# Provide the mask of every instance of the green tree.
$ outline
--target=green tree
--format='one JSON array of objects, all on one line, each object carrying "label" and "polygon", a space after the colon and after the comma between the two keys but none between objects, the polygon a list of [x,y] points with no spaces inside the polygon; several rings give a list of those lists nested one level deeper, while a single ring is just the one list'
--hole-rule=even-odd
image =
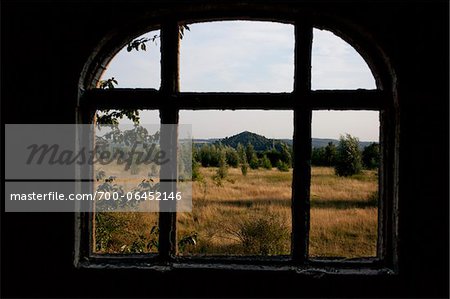
[{"label": "green tree", "polygon": [[227,177],[228,173],[228,167],[226,163],[226,155],[224,150],[221,150],[220,152],[219,163],[216,173],[213,177],[213,179],[217,186],[223,186],[223,179],[225,179]]},{"label": "green tree", "polygon": [[268,157],[266,156],[268,155],[263,155],[263,157],[261,159],[261,167],[265,168],[266,169],[270,169],[268,170],[272,169],[272,165]]},{"label": "green tree", "polygon": [[221,152],[220,150],[220,155],[218,168],[216,174],[217,177],[221,179],[227,178],[226,177],[228,173],[228,166],[226,162],[226,155],[224,150],[222,150]]},{"label": "green tree", "polygon": [[317,148],[313,148],[312,151],[311,160],[311,164],[315,166],[324,166],[326,165],[325,161],[325,148],[323,147],[319,147]]},{"label": "green tree", "polygon": [[265,152],[264,154],[267,156],[271,163],[271,165],[275,166],[280,159],[281,161],[281,153],[275,148]]},{"label": "green tree", "polygon": [[337,155],[336,160],[335,171],[336,175],[341,176],[349,176],[360,173],[362,169],[362,163],[361,152],[359,149],[359,139],[350,135],[351,134],[346,134],[346,136],[341,136],[337,150]]},{"label": "green tree", "polygon": [[239,166],[239,155],[237,151],[233,148],[228,146],[226,148],[225,146],[226,157],[226,161],[229,166],[235,168]]},{"label": "green tree", "polygon": [[365,147],[362,153],[362,160],[365,168],[368,169],[375,169],[379,167],[380,161],[380,153],[379,144],[377,143],[371,143],[371,144]]},{"label": "green tree", "polygon": [[198,155],[199,157],[199,161],[203,167],[217,167],[219,166],[219,162],[221,149],[220,145],[217,146],[213,144],[209,145],[208,144],[204,144],[201,148]]},{"label": "green tree", "polygon": [[251,169],[258,169],[259,167],[259,163],[257,155],[252,144],[250,143],[248,143],[246,149],[246,157],[249,165]]},{"label": "green tree", "polygon": [[246,156],[246,152],[245,149],[241,143],[240,142],[237,146],[237,152],[239,157],[239,161],[242,174],[245,176],[247,175],[248,171],[248,167],[249,167]]},{"label": "green tree", "polygon": [[325,148],[324,153],[324,157],[325,161],[324,162],[326,166],[334,166],[336,162],[337,150],[336,146],[331,142],[329,142]]},{"label": "green tree", "polygon": [[281,148],[280,152],[281,156],[280,158],[282,162],[286,163],[288,166],[289,168],[292,164],[292,157],[291,152],[287,145],[285,143],[281,143]]},{"label": "green tree", "polygon": [[288,172],[289,170],[289,165],[287,163],[280,160],[279,160],[276,165],[277,169],[280,171],[284,172]]}]

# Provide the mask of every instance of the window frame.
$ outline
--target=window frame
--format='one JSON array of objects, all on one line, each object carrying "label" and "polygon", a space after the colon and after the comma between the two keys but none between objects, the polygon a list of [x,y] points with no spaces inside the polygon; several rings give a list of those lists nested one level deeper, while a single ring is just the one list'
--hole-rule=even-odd
[{"label": "window frame", "polygon": [[[294,90],[288,93],[228,92],[179,92],[179,52],[180,40],[179,25],[188,21],[174,18],[168,18],[160,24],[161,36],[161,89],[131,89],[127,88],[103,89],[92,88],[92,79],[91,87],[80,94],[77,116],[78,123],[92,123],[96,109],[154,109],[160,111],[161,124],[178,124],[179,110],[237,109],[256,110],[292,110],[294,114],[294,156],[291,210],[292,214],[292,232],[291,255],[266,257],[256,256],[188,256],[177,256],[176,213],[159,213],[160,240],[159,254],[127,254],[101,255],[92,253],[92,223],[93,213],[76,213],[75,242],[75,254],[74,263],[76,267],[95,267],[142,268],[160,270],[183,268],[204,268],[258,270],[283,270],[309,274],[322,273],[337,274],[396,274],[397,207],[398,157],[398,134],[397,111],[395,106],[393,93],[383,90],[382,81],[383,75],[371,66],[378,87],[374,90],[311,90],[311,60],[313,29],[324,27],[310,19],[303,16],[291,20],[281,19],[276,21],[292,24],[295,28]],[[379,171],[379,193],[377,257],[348,260],[309,258],[308,254],[309,244],[311,158],[311,127],[313,110],[372,110],[380,112],[380,135],[381,165]],[[381,62],[370,61],[369,66],[376,65]],[[109,57],[113,57],[113,51],[109,51]],[[370,53],[365,53],[367,57],[371,57]],[[332,30],[332,26],[324,29]],[[234,16],[233,20],[240,20]],[[252,20],[265,20],[257,18]],[[201,20],[188,20],[194,22]]]}]

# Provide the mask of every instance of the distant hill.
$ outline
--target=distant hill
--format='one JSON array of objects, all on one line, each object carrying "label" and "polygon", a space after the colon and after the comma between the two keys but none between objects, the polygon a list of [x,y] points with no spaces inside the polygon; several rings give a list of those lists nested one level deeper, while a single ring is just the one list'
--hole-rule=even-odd
[{"label": "distant hill", "polygon": [[224,138],[218,141],[225,145],[235,148],[237,147],[239,143],[243,145],[252,144],[256,151],[262,151],[269,150],[275,147],[279,147],[283,141],[273,139],[269,139],[263,136],[248,131],[244,131],[236,135],[229,137]]},{"label": "distant hill", "polygon": [[[194,139],[193,143],[198,145],[205,144],[219,143],[220,142],[225,145],[236,148],[240,142],[244,146],[249,143],[252,144],[256,151],[262,151],[269,150],[275,147],[275,148],[279,149],[282,143],[292,146],[294,140],[290,139],[270,139],[258,134],[247,131],[245,131],[238,134],[228,137],[220,139],[221,138],[201,139]],[[336,145],[340,142],[335,139],[312,138],[312,148],[318,148],[327,146],[329,142],[331,142]],[[360,141],[360,148],[362,149],[373,142],[371,142]]]}]

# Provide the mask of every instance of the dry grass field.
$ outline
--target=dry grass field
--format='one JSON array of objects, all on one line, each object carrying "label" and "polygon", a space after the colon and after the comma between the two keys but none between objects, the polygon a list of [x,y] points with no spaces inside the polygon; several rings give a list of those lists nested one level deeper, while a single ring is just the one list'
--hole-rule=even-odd
[{"label": "dry grass field", "polygon": [[[218,184],[213,178],[216,168],[200,168],[203,179],[193,183],[193,210],[189,213],[179,213],[177,226],[180,254],[223,255],[282,255],[290,253],[291,214],[290,205],[292,172],[281,172],[276,169],[268,170],[249,170],[247,176],[242,175],[240,169],[229,168],[227,177]],[[336,177],[332,168],[322,167],[312,167],[311,200],[310,256],[335,257],[349,258],[376,255],[377,220],[377,177],[375,171],[365,171],[359,175],[348,178]],[[150,229],[157,224],[158,218],[156,213],[105,213],[108,221],[102,223],[100,228],[97,224],[96,252],[155,252],[157,248],[157,231]],[[196,240],[195,245],[184,240],[191,237]],[[112,230],[106,229],[107,234],[101,234],[108,225],[113,226]]]}]

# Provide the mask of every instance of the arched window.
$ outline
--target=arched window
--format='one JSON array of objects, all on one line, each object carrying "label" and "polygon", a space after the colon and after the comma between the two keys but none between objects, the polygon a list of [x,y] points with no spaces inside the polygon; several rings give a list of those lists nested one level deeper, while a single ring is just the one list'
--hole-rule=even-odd
[{"label": "arched window", "polygon": [[[391,89],[393,84],[386,65],[374,48],[364,48],[368,43],[364,36],[354,31],[323,24],[311,17],[288,15],[275,20],[282,23],[267,24],[267,30],[259,32],[269,40],[268,44],[261,43],[252,55],[239,52],[239,45],[226,43],[226,38],[217,23],[196,23],[196,19],[168,19],[151,27],[153,33],[144,36],[158,36],[158,45],[148,51],[154,51],[152,62],[143,63],[137,55],[131,61],[137,65],[131,73],[136,72],[136,84],[131,83],[109,89],[98,88],[98,83],[106,62],[125,44],[125,50],[136,38],[126,40],[118,36],[105,43],[86,65],[81,82],[80,110],[79,119],[83,122],[91,122],[96,111],[102,109],[131,109],[159,111],[160,124],[178,124],[182,110],[196,110],[289,111],[293,129],[291,215],[291,231],[290,252],[282,256],[260,257],[184,257],[179,255],[177,235],[177,212],[159,213],[158,220],[159,232],[157,253],[126,257],[96,254],[93,250],[92,227],[93,218],[91,214],[80,214],[80,226],[87,229],[80,233],[78,262],[80,266],[88,266],[98,262],[125,265],[135,265],[140,262],[150,263],[167,262],[186,264],[195,267],[205,263],[216,265],[236,263],[245,267],[249,265],[335,267],[340,271],[355,267],[363,267],[370,271],[384,271],[386,267],[394,270],[395,252],[395,194],[396,132],[395,107]],[[339,110],[365,111],[361,119],[370,117],[380,124],[380,135],[379,140],[381,159],[376,181],[375,213],[371,216],[377,224],[377,241],[374,255],[369,258],[360,258],[348,264],[347,260],[314,259],[310,253],[311,207],[311,169],[313,112]],[[199,54],[204,46],[199,38],[194,45],[186,38],[186,45],[182,45],[182,30],[187,25],[193,29],[193,33],[216,39],[217,53],[215,58]],[[275,65],[262,65],[261,61],[270,62],[269,57],[273,48],[284,43],[292,46],[292,53],[286,55],[286,62]],[[270,44],[270,39],[283,38],[282,34],[276,30],[284,26],[292,32],[292,41],[274,41]],[[273,70],[278,71],[282,79],[278,82],[263,77]],[[225,64],[227,74],[215,72],[214,64]],[[245,67],[237,69],[229,62],[239,60],[245,61]],[[114,59],[104,79],[113,74]],[[160,47],[160,69],[154,63],[159,59],[157,47]],[[195,70],[195,78],[189,77],[187,70]],[[256,63],[252,62],[256,55],[264,56]],[[350,42],[351,46],[336,36],[331,31]],[[242,41],[252,38],[258,39],[258,36],[244,36]],[[143,66],[153,67],[150,74]],[[349,63],[347,56],[358,61]],[[240,22],[227,22],[232,27]],[[228,55],[237,55],[227,62]],[[287,49],[276,50],[278,55]],[[356,48],[363,57],[356,55]],[[161,85],[158,84],[159,70]],[[314,27],[330,31],[320,31]],[[183,51],[188,51],[188,59]],[[232,17],[223,16],[224,20]]]}]

